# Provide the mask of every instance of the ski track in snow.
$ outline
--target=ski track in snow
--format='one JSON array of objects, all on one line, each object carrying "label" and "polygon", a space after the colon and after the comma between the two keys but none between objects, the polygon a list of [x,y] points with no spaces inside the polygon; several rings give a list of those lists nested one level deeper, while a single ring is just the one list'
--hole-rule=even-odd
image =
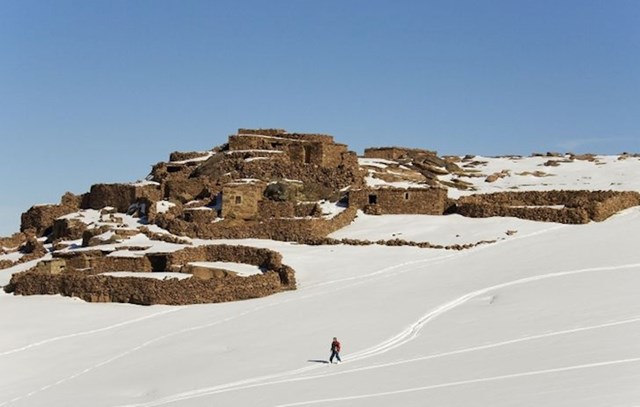
[{"label": "ski track in snow", "polygon": [[[624,270],[635,268],[640,268],[640,262],[626,265],[589,268],[552,273],[524,278],[495,285],[471,292],[435,308],[423,316],[417,321],[395,336],[375,346],[353,354],[343,364],[350,363],[386,353],[410,342],[416,338],[427,323],[447,312],[478,296],[485,294],[490,291],[512,286],[529,283],[542,280],[592,272]],[[303,368],[229,383],[168,396],[149,402],[123,405],[119,407],[151,407],[217,394],[222,392],[239,390],[266,385],[298,381],[302,378],[284,378],[315,370],[319,366],[309,366]],[[474,347],[469,350],[462,350],[449,352],[441,356],[445,356],[451,354],[469,352],[518,342],[532,339],[522,338],[516,340],[504,341],[497,344]],[[569,333],[626,323],[634,322],[638,319],[600,325],[594,328],[586,327],[560,332]],[[524,373],[519,375],[527,375],[548,373],[554,370],[544,370],[544,371]],[[497,378],[518,377],[513,375],[484,379],[478,381],[497,380]],[[551,334],[534,335],[533,339],[553,335]],[[440,356],[433,355],[419,359],[423,360]],[[574,370],[575,366],[561,369]],[[274,379],[280,379],[274,382],[265,382]],[[605,364],[621,363],[613,361]],[[636,362],[640,358],[630,360]],[[580,365],[588,367],[593,365]],[[594,364],[599,366],[603,364]]]},{"label": "ski track in snow", "polygon": [[276,407],[289,407],[318,404],[332,402],[355,400],[416,392],[464,385],[519,378],[533,376],[587,369],[640,362],[640,357],[623,359],[587,364],[567,366],[558,368],[540,370],[504,375],[475,379],[444,383],[384,392],[372,393],[350,396],[332,398],[313,400],[277,405]]},{"label": "ski track in snow", "polygon": [[62,340],[84,336],[107,331],[119,328],[138,322],[175,312],[180,310],[182,308],[175,308],[130,320],[104,327],[91,330],[64,335],[43,340],[26,345],[21,347],[6,351],[0,353],[0,357],[20,352],[38,347],[47,344]]},{"label": "ski track in snow", "polygon": [[[594,269],[589,269],[532,277],[498,285],[473,292],[451,302],[443,304],[430,312],[399,334],[380,344],[352,355],[349,360],[351,362],[385,353],[415,339],[424,325],[437,316],[487,291],[515,284],[520,284],[540,279],[597,270],[611,270],[611,266]],[[328,292],[312,293],[278,302],[256,307],[227,318],[198,326],[183,329],[152,339],[126,351],[29,393],[0,403],[0,407],[27,398],[90,372],[156,343],[174,336],[218,325],[267,308],[324,294]],[[339,283],[352,282],[352,284],[342,284],[329,292],[339,291],[371,281],[376,278],[387,278],[419,269],[426,264],[443,262],[451,258],[465,256],[477,251],[489,249],[495,245],[476,246],[461,253],[457,252],[433,258],[416,260],[386,267],[364,275],[349,277],[308,286],[305,289],[334,285]],[[126,405],[122,407],[135,407],[162,405],[176,401],[201,397],[226,391],[232,391],[254,386],[270,384],[269,380],[279,379],[304,373],[318,368],[318,366],[308,366],[302,368],[243,380],[178,394],[146,403]],[[115,328],[117,324],[110,327],[54,338],[7,352],[6,354],[24,350],[47,343]],[[532,237],[566,227],[566,225],[556,225],[548,228],[502,241],[496,244],[507,244],[513,241]],[[169,313],[183,308],[178,308],[153,315]]]}]

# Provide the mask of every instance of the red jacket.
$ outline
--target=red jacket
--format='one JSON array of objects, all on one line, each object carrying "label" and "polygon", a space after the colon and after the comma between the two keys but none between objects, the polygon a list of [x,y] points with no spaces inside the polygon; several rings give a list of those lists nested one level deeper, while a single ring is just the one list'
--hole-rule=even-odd
[{"label": "red jacket", "polygon": [[335,340],[334,340],[331,345],[331,351],[340,352],[341,348],[341,345],[339,341]]}]

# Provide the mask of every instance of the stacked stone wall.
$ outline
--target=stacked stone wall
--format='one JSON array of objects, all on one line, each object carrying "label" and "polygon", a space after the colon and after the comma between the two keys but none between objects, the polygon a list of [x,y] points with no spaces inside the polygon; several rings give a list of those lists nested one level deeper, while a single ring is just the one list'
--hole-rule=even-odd
[{"label": "stacked stone wall", "polygon": [[171,162],[191,160],[194,159],[207,156],[210,153],[206,152],[183,152],[175,151],[171,153],[170,154],[169,161]]},{"label": "stacked stone wall", "polygon": [[287,202],[289,201],[281,202],[264,199],[258,204],[258,218],[262,219],[279,218],[290,218],[295,216],[295,206],[294,202]]},{"label": "stacked stone wall", "polygon": [[160,185],[150,184],[144,185],[122,184],[95,184],[90,188],[88,203],[88,208],[93,209],[100,209],[109,206],[116,208],[118,212],[126,212],[131,204],[135,203],[138,199],[145,198],[151,201],[160,201],[163,197],[163,193]]},{"label": "stacked stone wall", "polygon": [[[599,191],[519,191],[488,194],[478,194],[460,198],[453,208],[453,212],[470,217],[482,217],[505,216],[532,220],[572,224],[584,224],[592,220],[601,221],[624,209],[634,206],[640,205],[640,194],[635,192]],[[562,208],[554,208],[550,206],[562,206]]]},{"label": "stacked stone wall", "polygon": [[211,224],[195,224],[173,217],[159,215],[157,224],[175,234],[194,238],[211,239],[233,239],[256,238],[299,242],[303,243],[308,240],[326,236],[331,233],[350,224],[354,220],[357,208],[348,208],[331,219],[318,218],[292,219],[277,218],[254,221],[246,221],[227,219]]},{"label": "stacked stone wall", "polygon": [[267,296],[284,290],[277,272],[270,272],[260,275],[245,277],[230,276],[223,279],[204,280],[196,278],[159,280],[147,278],[125,277],[117,277],[101,275],[86,275],[81,272],[71,272],[55,275],[28,272],[15,274],[6,289],[18,295],[51,295],[60,294],[66,296],[78,297],[89,302],[115,302],[145,305],[161,304],[172,305],[182,305],[236,301]]},{"label": "stacked stone wall", "polygon": [[240,183],[228,184],[223,187],[222,194],[222,217],[226,218],[250,220],[255,219],[258,215],[258,209],[261,204],[262,196],[265,184],[260,181],[255,183]]},{"label": "stacked stone wall", "polygon": [[[348,195],[349,203],[349,207],[352,207],[364,210],[368,213],[375,214],[418,214],[441,215],[444,213],[447,207],[447,190],[440,188],[426,188],[422,189],[418,188],[403,189],[397,188],[379,188],[377,189],[368,188],[350,191]],[[375,200],[375,203],[370,201]]]},{"label": "stacked stone wall", "polygon": [[364,158],[374,158],[392,160],[397,160],[403,158],[414,158],[421,155],[434,155],[438,154],[434,151],[421,149],[417,149],[398,147],[380,147],[378,148],[369,148],[365,149],[364,154]]},{"label": "stacked stone wall", "polygon": [[177,179],[167,180],[164,184],[164,197],[168,199],[185,203],[197,199],[201,199],[205,197],[215,196],[221,190],[206,179],[190,178],[187,179]]},{"label": "stacked stone wall", "polygon": [[347,146],[343,144],[325,144],[321,145],[322,151],[322,166],[329,167],[336,167],[344,163],[343,155],[347,152]]},{"label": "stacked stone wall", "polygon": [[[220,245],[190,247],[168,254],[151,254],[140,257],[122,257],[106,256],[100,251],[76,253],[68,252],[56,257],[65,261],[64,272],[57,274],[47,273],[37,266],[26,272],[14,274],[9,285],[4,290],[18,295],[55,294],[78,297],[90,302],[123,302],[146,305],[159,304],[180,305],[232,301],[261,297],[285,290],[296,289],[295,273],[292,268],[282,263],[282,257],[279,253],[266,249],[242,246]],[[181,271],[189,270],[188,263],[198,261],[212,261],[235,262],[253,264],[266,271],[262,274],[246,277],[239,277],[229,273],[222,273],[223,278],[205,279],[193,278],[180,280],[176,279],[160,280],[145,278],[104,276],[100,274],[109,271],[132,271],[145,272],[154,271],[153,258],[161,258],[168,269]]]},{"label": "stacked stone wall", "polygon": [[69,214],[78,210],[78,208],[59,204],[57,205],[40,205],[31,207],[29,210],[21,215],[21,225],[20,230],[24,232],[29,230],[33,230],[37,236],[43,236],[50,233],[55,220],[60,217]]}]

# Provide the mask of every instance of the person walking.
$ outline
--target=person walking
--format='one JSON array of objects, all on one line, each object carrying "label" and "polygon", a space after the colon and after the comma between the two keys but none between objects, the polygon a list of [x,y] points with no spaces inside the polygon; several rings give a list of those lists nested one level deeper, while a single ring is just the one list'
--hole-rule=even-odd
[{"label": "person walking", "polygon": [[341,349],[341,345],[337,338],[335,336],[331,344],[331,355],[329,361],[331,363],[333,363],[334,356],[337,360],[337,364],[341,362],[341,359],[339,353]]}]

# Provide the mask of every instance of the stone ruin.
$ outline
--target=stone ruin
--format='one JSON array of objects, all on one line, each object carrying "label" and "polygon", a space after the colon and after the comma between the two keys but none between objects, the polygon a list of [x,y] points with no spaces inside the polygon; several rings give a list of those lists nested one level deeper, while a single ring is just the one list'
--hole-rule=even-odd
[{"label": "stone ruin", "polygon": [[[463,249],[472,247],[442,247],[425,242],[372,242],[329,239],[329,234],[352,223],[359,209],[368,214],[418,214],[441,215],[454,213],[470,217],[510,216],[533,220],[576,224],[602,220],[628,207],[640,205],[640,196],[637,192],[589,191],[536,191],[470,195],[454,200],[448,198],[447,188],[465,189],[463,182],[439,180],[440,175],[480,176],[465,167],[473,164],[473,157],[439,157],[435,151],[397,147],[367,148],[364,159],[385,160],[391,170],[383,171],[359,162],[355,153],[329,135],[289,133],[281,129],[239,129],[225,144],[206,152],[172,152],[168,162],[156,163],[145,181],[129,184],[95,184],[83,195],[64,194],[59,205],[36,205],[22,215],[21,233],[1,240],[3,252],[19,251],[23,254],[19,262],[40,258],[46,253],[41,241],[53,242],[53,258],[24,273],[15,274],[7,290],[20,294],[60,294],[77,296],[89,301],[178,304],[226,301],[255,297],[295,288],[294,271],[278,261],[259,261],[244,248],[229,256],[230,249],[190,247],[171,253],[114,257],[98,249],[103,245],[120,241],[138,233],[145,233],[149,238],[189,246],[191,238],[213,239],[232,238],[260,238],[314,244],[370,244],[409,245],[428,248]],[[228,271],[195,267],[189,262],[226,259],[262,266],[266,271],[261,276],[239,277]],[[105,276],[104,272],[120,270],[141,271],[175,271],[194,275],[190,279],[165,281]],[[98,209],[110,225],[95,227],[69,215],[84,209]],[[144,225],[128,230],[118,215],[124,213],[139,216],[147,224],[160,226],[171,234],[154,234]],[[65,242],[82,238],[82,250],[69,250]],[[342,206],[336,214],[324,213],[323,203]],[[367,185],[367,176],[380,180],[380,186]],[[16,262],[1,260],[0,269],[12,266]],[[410,187],[392,187],[398,181],[409,182]],[[112,234],[107,242],[100,237],[110,230]]]},{"label": "stone ruin", "polygon": [[[170,253],[150,253],[139,256],[113,257],[99,250],[54,253],[54,259],[41,261],[36,267],[28,271],[14,274],[5,290],[20,295],[55,294],[78,297],[90,302],[120,302],[144,305],[159,304],[178,305],[223,302],[262,297],[283,291],[295,289],[295,271],[290,267],[283,264],[281,254],[271,250],[242,246],[211,245],[207,246],[189,247]],[[245,277],[237,276],[233,271],[190,265],[197,261],[220,261],[251,264],[260,267],[262,273]],[[160,280],[145,278],[109,276],[103,273],[122,270],[134,270],[138,272],[162,272],[171,271],[189,274],[194,276],[186,279],[170,279]]]}]

